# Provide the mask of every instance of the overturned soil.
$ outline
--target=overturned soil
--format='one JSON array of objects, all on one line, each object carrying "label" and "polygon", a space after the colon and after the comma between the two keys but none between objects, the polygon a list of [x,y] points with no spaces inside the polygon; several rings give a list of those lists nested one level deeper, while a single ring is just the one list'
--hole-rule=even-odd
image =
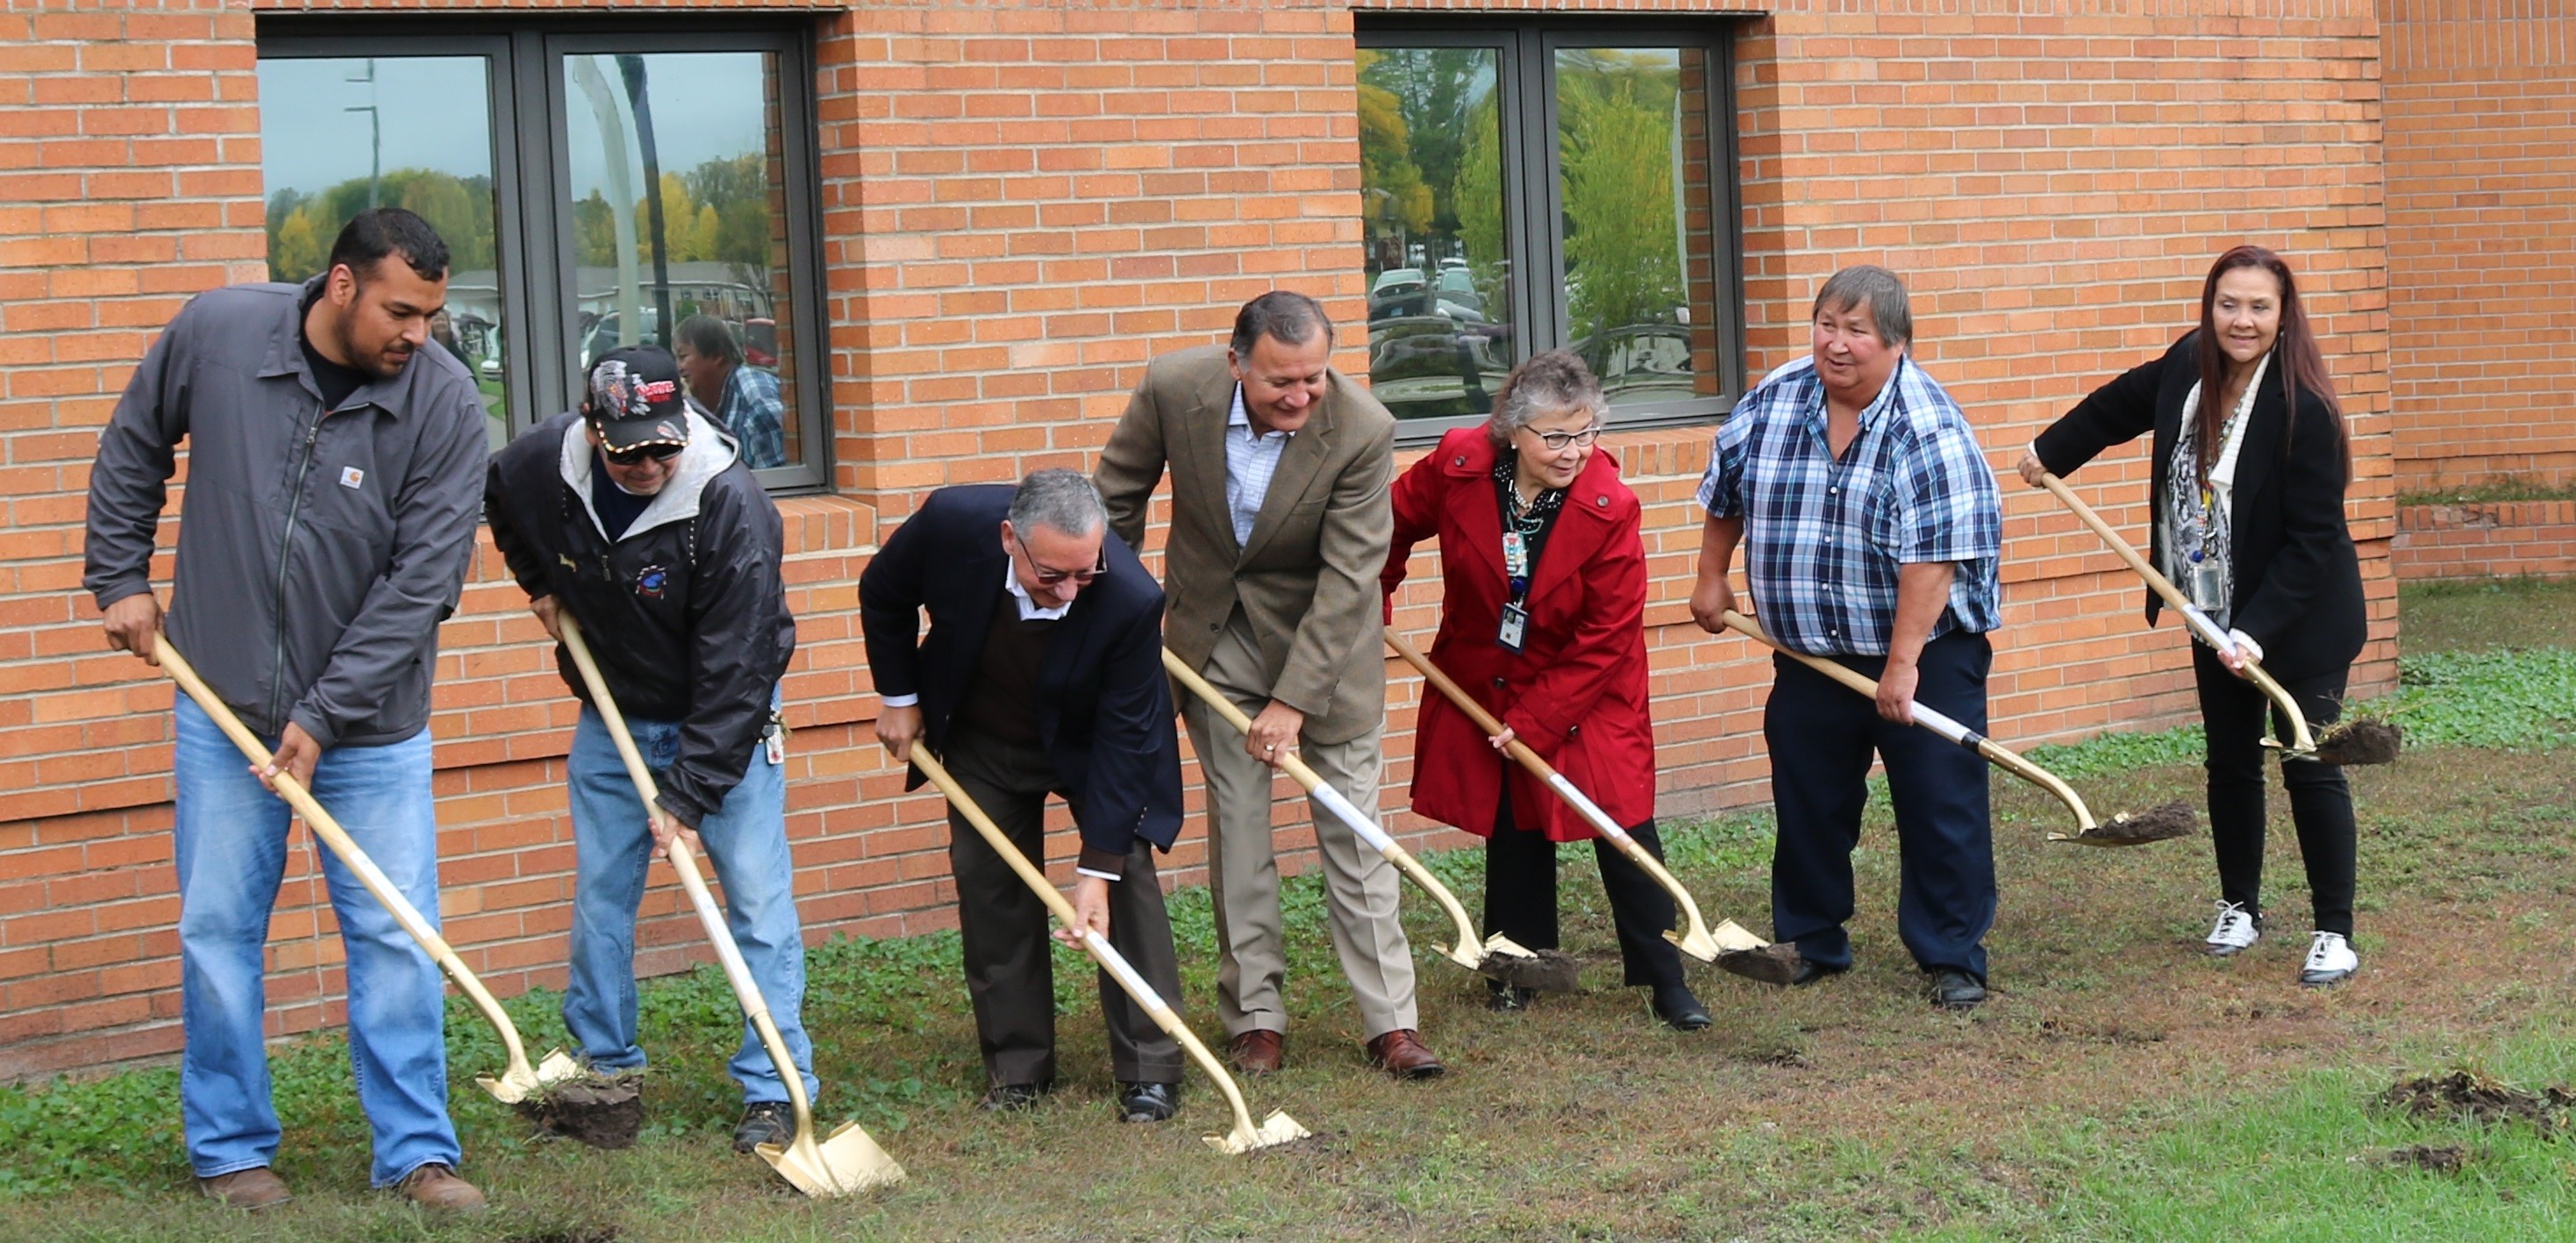
[{"label": "overturned soil", "polygon": [[1580,959],[1558,950],[1544,949],[1533,951],[1532,957],[1488,953],[1477,968],[1480,973],[1508,985],[1546,992],[1571,993],[1579,991]]},{"label": "overturned soil", "polygon": [[1715,964],[1731,974],[1768,984],[1783,986],[1790,984],[1801,961],[1797,945],[1792,942],[1778,942],[1758,948],[1724,952]]},{"label": "overturned soil", "polygon": [[2172,801],[2137,814],[2123,813],[2082,832],[2075,840],[2090,843],[2132,845],[2169,840],[2195,835],[2199,830],[2199,817],[2190,804],[2182,801]]},{"label": "overturned soil", "polygon": [[2339,724],[2331,728],[2319,739],[2315,759],[2320,762],[2341,766],[2389,764],[2395,762],[2402,750],[2403,728],[2389,721],[2365,718]]},{"label": "overturned soil", "polygon": [[2554,1085],[2536,1093],[2511,1086],[2471,1071],[2461,1070],[2447,1074],[2402,1080],[2380,1095],[2382,1105],[2424,1118],[2439,1119],[2455,1118],[2486,1124],[2524,1120],[2546,1135],[2557,1135],[2566,1128],[2571,1107],[2576,1107],[2576,1093]]},{"label": "overturned soil", "polygon": [[614,1150],[633,1146],[644,1118],[642,1095],[643,1074],[631,1071],[613,1074],[593,1074],[530,1097],[514,1107],[517,1112],[549,1133],[567,1137],[594,1148]]},{"label": "overturned soil", "polygon": [[2417,1168],[2444,1174],[2458,1174],[2470,1163],[2471,1153],[2465,1145],[2414,1145],[2390,1150],[2374,1158],[2375,1164],[2395,1168]]}]

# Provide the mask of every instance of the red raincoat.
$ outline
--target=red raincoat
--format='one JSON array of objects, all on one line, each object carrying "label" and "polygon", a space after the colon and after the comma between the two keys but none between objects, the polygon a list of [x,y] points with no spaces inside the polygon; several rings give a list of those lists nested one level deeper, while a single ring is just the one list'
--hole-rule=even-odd
[{"label": "red raincoat", "polygon": [[[1509,599],[1494,471],[1500,450],[1481,426],[1454,430],[1393,484],[1394,539],[1382,580],[1390,601],[1414,544],[1437,535],[1445,590],[1440,625],[1428,657],[1624,828],[1652,817],[1655,775],[1642,615],[1648,589],[1638,499],[1619,479],[1614,454],[1597,451],[1572,484],[1533,570],[1523,651],[1514,654],[1496,642],[1502,607]],[[1554,842],[1595,837],[1592,828],[1536,778],[1490,746],[1482,730],[1437,690],[1426,686],[1417,726],[1412,806],[1416,813],[1479,835],[1491,835],[1503,780],[1511,784],[1516,827],[1543,829]]]}]

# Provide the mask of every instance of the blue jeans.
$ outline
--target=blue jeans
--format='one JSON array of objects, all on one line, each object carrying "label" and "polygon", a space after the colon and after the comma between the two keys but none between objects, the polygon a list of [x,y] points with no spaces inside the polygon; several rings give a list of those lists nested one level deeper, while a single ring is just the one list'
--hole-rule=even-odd
[{"label": "blue jeans", "polygon": [[[607,1070],[641,1068],[646,1056],[637,1043],[637,995],[633,967],[636,916],[646,880],[652,842],[647,815],[602,718],[585,705],[567,761],[577,857],[570,978],[561,1014],[589,1064]],[[792,898],[792,865],[784,827],[784,773],[756,742],[743,780],[697,828],[721,889],[728,926],[804,1080],[809,1099],[820,1090],[800,1014],[805,978],[801,929]],[[744,1039],[729,1067],[747,1102],[787,1101],[786,1089],[755,1029],[746,1018]],[[628,718],[627,724],[648,767],[661,771],[677,761],[680,725]]]},{"label": "blue jeans", "polygon": [[[271,1165],[281,1137],[265,1055],[263,950],[286,859],[290,808],[250,774],[246,759],[194,702],[182,695],[175,706],[176,855],[185,1043],[180,1099],[190,1164],[200,1178]],[[425,1163],[458,1164],[461,1150],[448,1114],[441,971],[336,856],[324,850],[323,867],[347,958],[348,1042],[359,1098],[373,1134],[372,1183],[390,1186]],[[311,792],[413,905],[435,926],[438,914],[431,736],[426,730],[399,744],[326,750],[313,773]]]}]

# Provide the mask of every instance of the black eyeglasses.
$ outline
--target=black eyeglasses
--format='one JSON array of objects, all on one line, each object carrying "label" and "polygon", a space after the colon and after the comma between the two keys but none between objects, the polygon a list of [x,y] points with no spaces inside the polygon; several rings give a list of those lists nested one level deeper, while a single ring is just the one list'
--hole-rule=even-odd
[{"label": "black eyeglasses", "polygon": [[1602,425],[1597,423],[1590,427],[1578,432],[1540,432],[1530,429],[1550,452],[1561,451],[1571,446],[1588,447],[1594,444],[1605,429]]},{"label": "black eyeglasses", "polygon": [[685,450],[686,445],[663,442],[658,442],[624,450],[610,450],[603,447],[601,451],[608,462],[621,467],[631,467],[647,461],[666,461],[679,455]]},{"label": "black eyeglasses", "polygon": [[1087,586],[1106,571],[1105,543],[1096,566],[1085,571],[1067,571],[1051,569],[1038,563],[1024,541],[1014,534],[1013,539],[1018,545],[1023,556],[1027,558],[1040,584],[1047,586],[1055,586],[1069,579],[1078,586]]}]

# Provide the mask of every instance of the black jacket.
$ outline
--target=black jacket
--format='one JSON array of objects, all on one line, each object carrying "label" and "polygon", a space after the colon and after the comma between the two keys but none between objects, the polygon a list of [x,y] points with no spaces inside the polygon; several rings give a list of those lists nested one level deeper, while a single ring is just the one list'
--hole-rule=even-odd
[{"label": "black jacket", "polygon": [[293,721],[324,747],[390,744],[413,737],[427,724],[437,625],[454,610],[472,554],[484,476],[485,418],[470,374],[445,350],[421,349],[392,378],[370,379],[327,413],[301,346],[302,307],[317,279],[303,285],[253,284],[211,290],[190,301],[153,344],[102,431],[89,483],[84,584],[101,608],[150,590],[156,528],[182,439],[191,457],[166,631],[172,643],[253,731],[272,737]]},{"label": "black jacket", "polygon": [[[1116,875],[1137,837],[1168,851],[1182,824],[1180,765],[1170,688],[1161,663],[1163,592],[1126,543],[1104,531],[1105,574],[1081,590],[1063,620],[1050,630],[1041,675],[1040,735],[1082,837],[1084,867]],[[879,695],[919,695],[927,746],[943,754],[950,718],[974,677],[1009,561],[997,534],[1016,489],[1008,485],[972,485],[938,490],[888,538],[860,579],[861,611],[869,662]],[[929,636],[920,641],[920,610],[930,614]],[[917,770],[909,776],[907,790],[923,782]]]},{"label": "black jacket", "polygon": [[[2255,399],[2238,456],[2230,518],[2233,584],[2230,625],[2252,637],[2264,650],[2264,668],[2285,682],[2348,666],[2367,640],[2366,616],[2356,554],[2342,504],[2349,471],[2331,411],[2321,395],[2302,391],[2295,427],[2287,416],[2286,371],[2275,361]],[[2097,390],[2039,436],[2034,451],[2051,472],[2065,478],[2106,448],[2151,431],[2152,513],[2166,513],[2170,460],[2179,435],[2182,404],[2198,377],[2195,329],[2157,359],[2131,370]],[[2163,522],[2151,519],[2151,564],[2163,569]],[[2145,613],[2150,625],[2159,617],[2161,600],[2150,590]]]},{"label": "black jacket", "polygon": [[[795,623],[786,606],[781,576],[782,524],[776,507],[719,429],[700,414],[690,414],[690,441],[676,476],[613,545],[590,508],[590,477],[596,461],[578,414],[567,412],[522,435],[491,457],[486,509],[496,546],[531,599],[552,594],[579,622],[620,710],[635,718],[681,724],[677,761],[657,777],[663,809],[694,827],[740,782],[770,718],[773,695],[795,647]],[[590,698],[567,653],[557,649],[558,672],[575,696]]]}]

